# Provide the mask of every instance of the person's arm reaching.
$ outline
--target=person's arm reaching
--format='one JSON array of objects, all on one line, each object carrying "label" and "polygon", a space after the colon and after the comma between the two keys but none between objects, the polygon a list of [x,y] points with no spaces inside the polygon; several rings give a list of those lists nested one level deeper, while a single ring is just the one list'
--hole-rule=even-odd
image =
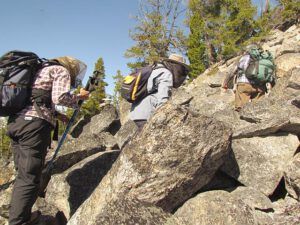
[{"label": "person's arm reaching", "polygon": [[54,76],[53,84],[52,89],[52,102],[56,105],[60,105],[68,107],[76,108],[77,106],[78,100],[82,99],[83,100],[87,99],[89,95],[89,92],[84,90],[85,89],[80,89],[80,93],[76,95],[75,94],[71,94],[70,92],[71,84],[70,86],[71,80],[70,75],[67,70],[61,67],[61,68]]}]

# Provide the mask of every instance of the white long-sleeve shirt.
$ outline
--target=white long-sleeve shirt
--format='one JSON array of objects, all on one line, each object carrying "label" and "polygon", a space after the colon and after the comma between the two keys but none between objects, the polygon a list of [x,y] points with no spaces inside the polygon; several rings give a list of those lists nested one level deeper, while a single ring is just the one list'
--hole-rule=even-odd
[{"label": "white long-sleeve shirt", "polygon": [[[244,55],[239,61],[238,65],[238,69],[242,69],[240,70],[244,71],[248,68],[250,61],[250,55],[248,54]],[[250,82],[246,76],[245,73],[242,74],[237,77],[237,83],[250,83]]]}]

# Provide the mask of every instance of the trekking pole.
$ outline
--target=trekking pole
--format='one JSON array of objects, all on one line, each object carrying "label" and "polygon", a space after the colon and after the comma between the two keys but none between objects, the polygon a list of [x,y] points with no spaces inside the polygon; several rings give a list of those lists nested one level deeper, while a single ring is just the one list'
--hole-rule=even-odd
[{"label": "trekking pole", "polygon": [[[78,102],[78,106],[74,111],[64,131],[64,132],[59,141],[55,151],[45,170],[42,174],[40,184],[38,195],[40,197],[45,199],[46,189],[51,178],[51,173],[54,166],[54,161],[66,138],[68,133],[70,130],[75,120],[75,119],[79,112],[81,106],[84,101],[83,100],[79,100]],[[94,90],[90,86],[94,81],[97,74],[95,71],[92,76],[90,76],[84,89],[89,91],[93,91]]]}]

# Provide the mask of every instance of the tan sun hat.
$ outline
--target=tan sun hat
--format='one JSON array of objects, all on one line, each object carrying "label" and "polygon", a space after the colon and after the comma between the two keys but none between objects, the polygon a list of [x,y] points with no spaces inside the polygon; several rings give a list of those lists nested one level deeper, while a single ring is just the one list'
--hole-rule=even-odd
[{"label": "tan sun hat", "polygon": [[168,61],[177,63],[182,65],[188,69],[189,69],[189,65],[187,65],[185,59],[183,58],[184,57],[178,54],[170,54],[169,58],[164,60],[164,61]]},{"label": "tan sun hat", "polygon": [[68,70],[71,76],[72,81],[75,82],[75,79],[80,80],[82,81],[86,72],[87,67],[86,64],[81,61],[70,56],[65,56],[61,57],[58,57],[53,60],[55,60],[57,61],[64,67]]}]

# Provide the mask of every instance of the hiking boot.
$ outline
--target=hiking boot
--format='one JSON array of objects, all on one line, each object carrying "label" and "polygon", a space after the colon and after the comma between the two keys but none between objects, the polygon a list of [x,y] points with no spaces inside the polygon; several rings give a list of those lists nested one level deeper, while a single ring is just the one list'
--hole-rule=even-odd
[{"label": "hiking boot", "polygon": [[38,225],[39,221],[40,221],[41,213],[40,211],[36,211],[32,213],[31,212],[31,217],[29,221],[22,224],[23,225]]}]

